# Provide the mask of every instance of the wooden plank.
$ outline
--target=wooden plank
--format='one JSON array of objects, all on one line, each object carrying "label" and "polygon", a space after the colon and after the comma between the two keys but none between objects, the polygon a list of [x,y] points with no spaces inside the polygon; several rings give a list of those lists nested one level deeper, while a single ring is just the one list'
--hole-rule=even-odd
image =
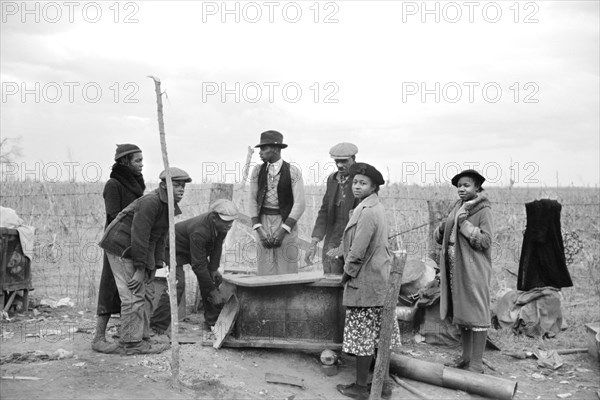
[{"label": "wooden plank", "polygon": [[222,309],[216,322],[215,327],[213,332],[215,336],[215,340],[212,345],[215,349],[219,349],[231,331],[233,327],[239,311],[239,302],[236,295],[232,294]]},{"label": "wooden plank", "polygon": [[[338,351],[342,349],[342,344],[340,343],[313,341],[308,340],[304,341],[295,341],[276,339],[267,339],[245,338],[239,339],[228,337],[222,344],[223,347],[238,348],[267,348],[284,349],[304,351],[321,351],[327,349]],[[202,341],[202,345],[207,346],[212,346],[212,341],[206,340],[208,341]]]},{"label": "wooden plank", "polygon": [[265,276],[233,274],[223,274],[223,280],[225,281],[238,286],[247,287],[258,287],[295,284],[310,283],[321,280],[324,276],[322,271],[312,271],[310,272],[301,272],[293,274],[269,275]]},{"label": "wooden plank", "polygon": [[300,387],[305,389],[305,383],[304,379],[293,376],[280,374],[276,373],[266,373],[265,378],[266,382],[271,383],[279,383],[291,385]]}]

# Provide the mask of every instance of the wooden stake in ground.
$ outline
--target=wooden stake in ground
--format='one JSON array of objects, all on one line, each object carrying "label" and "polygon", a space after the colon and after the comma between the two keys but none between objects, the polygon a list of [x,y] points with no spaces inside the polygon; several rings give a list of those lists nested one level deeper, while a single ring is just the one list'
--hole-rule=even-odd
[{"label": "wooden stake in ground", "polygon": [[173,388],[180,390],[179,373],[179,343],[177,339],[179,327],[176,281],[175,266],[176,266],[175,251],[176,247],[175,242],[174,211],[174,201],[172,181],[169,169],[169,165],[164,126],[162,96],[160,79],[152,76],[149,77],[154,81],[157,100],[158,123],[162,155],[164,167],[166,171],[166,179],[168,199],[169,239],[169,247],[170,251],[169,258],[169,264],[172,268],[167,279],[171,311],[171,339],[172,359],[171,363],[172,383]]},{"label": "wooden stake in ground", "polygon": [[381,396],[383,384],[387,372],[390,359],[391,345],[391,341],[394,325],[396,323],[396,309],[403,271],[406,262],[407,254],[405,250],[397,250],[392,253],[392,267],[390,275],[390,285],[385,300],[382,313],[378,352],[369,399],[372,400],[379,400]]}]

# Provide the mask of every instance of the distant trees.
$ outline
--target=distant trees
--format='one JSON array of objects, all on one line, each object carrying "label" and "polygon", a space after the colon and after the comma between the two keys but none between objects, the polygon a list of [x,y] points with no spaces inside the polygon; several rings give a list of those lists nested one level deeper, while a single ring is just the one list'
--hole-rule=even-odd
[{"label": "distant trees", "polygon": [[20,145],[21,137],[13,138],[5,137],[0,140],[0,164],[4,164],[14,162],[17,158],[22,157],[23,153],[22,147]]}]

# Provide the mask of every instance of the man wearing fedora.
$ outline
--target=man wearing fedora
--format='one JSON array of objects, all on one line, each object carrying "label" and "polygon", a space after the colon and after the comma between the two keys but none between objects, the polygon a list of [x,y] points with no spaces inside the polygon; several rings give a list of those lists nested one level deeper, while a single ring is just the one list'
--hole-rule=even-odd
[{"label": "man wearing fedora", "polygon": [[358,204],[358,200],[354,197],[352,190],[352,182],[349,178],[349,167],[355,163],[355,156],[358,151],[357,146],[351,143],[341,142],[332,147],[329,152],[337,167],[337,171],[328,176],[326,190],[321,206],[319,210],[313,231],[311,244],[305,256],[306,263],[311,264],[319,242],[324,239],[322,258],[324,274],[343,274],[343,264],[327,254],[331,250],[340,247],[344,230],[349,220],[350,211]]},{"label": "man wearing fedora", "polygon": [[[177,301],[179,305],[185,292],[185,278],[184,265],[190,264],[199,284],[204,311],[205,324],[210,327],[215,325],[225,299],[219,288],[222,281],[222,276],[218,270],[222,254],[223,243],[238,214],[237,206],[231,200],[219,199],[210,205],[208,212],[188,219],[175,224],[176,242],[176,263]],[[171,311],[169,293],[163,292],[150,320],[150,327],[159,335],[164,334],[171,322]],[[168,264],[168,245],[164,255]]]},{"label": "man wearing fedora", "polygon": [[[159,176],[161,181],[157,189],[139,198],[123,209],[107,227],[99,244],[105,251],[113,273],[121,301],[120,344],[125,355],[159,353],[169,348],[169,344],[150,343],[151,334],[149,324],[152,300],[151,284],[156,268],[163,267],[165,243],[169,227],[168,198],[166,183],[166,169]],[[185,185],[192,180],[185,171],[176,167],[169,168],[173,186],[173,196],[175,204],[175,215],[182,214],[178,204],[182,199],[185,191]]]},{"label": "man wearing fedora", "polygon": [[270,130],[262,133],[259,144],[254,147],[260,148],[259,155],[264,164],[255,167],[252,172],[250,182],[249,214],[252,220],[252,227],[256,234],[259,243],[257,254],[258,275],[278,275],[298,272],[299,249],[297,241],[298,237],[297,222],[305,210],[304,186],[300,169],[281,159],[281,150],[288,145],[283,143],[283,135],[279,132]]}]

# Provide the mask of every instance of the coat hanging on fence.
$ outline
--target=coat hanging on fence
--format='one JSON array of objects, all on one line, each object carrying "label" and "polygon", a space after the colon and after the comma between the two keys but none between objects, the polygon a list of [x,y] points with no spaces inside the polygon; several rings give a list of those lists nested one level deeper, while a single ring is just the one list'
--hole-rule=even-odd
[{"label": "coat hanging on fence", "polygon": [[534,288],[548,286],[559,288],[573,286],[569,272],[566,265],[560,218],[562,205],[555,200],[541,199],[526,204],[527,223],[522,246],[519,268],[517,290],[528,291]]}]

